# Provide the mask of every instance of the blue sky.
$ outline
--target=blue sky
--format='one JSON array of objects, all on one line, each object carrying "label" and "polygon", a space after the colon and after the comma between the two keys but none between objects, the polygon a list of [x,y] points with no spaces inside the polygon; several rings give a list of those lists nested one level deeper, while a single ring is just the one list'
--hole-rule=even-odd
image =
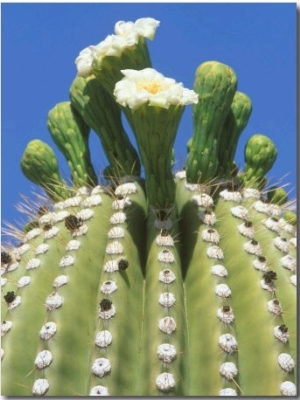
[{"label": "blue sky", "polygon": [[[269,175],[274,182],[288,174],[283,183],[291,182],[292,197],[295,196],[296,178],[296,3],[146,3],[27,3],[2,3],[2,10],[2,207],[2,220],[14,223],[21,219],[14,206],[20,201],[20,194],[29,195],[35,186],[22,175],[19,164],[26,145],[30,140],[38,138],[52,145],[46,124],[48,111],[57,103],[68,100],[68,90],[76,74],[74,61],[80,50],[91,44],[96,44],[113,32],[115,22],[120,20],[133,21],[142,17],[151,17],[161,21],[154,40],[148,42],[153,65],[158,71],[183,83],[185,87],[192,88],[196,68],[204,61],[216,60],[232,66],[238,77],[238,90],[247,94],[252,99],[253,109],[250,120],[242,135],[236,157],[239,166],[243,167],[243,149],[248,137],[260,132],[272,138],[279,150],[277,162]],[[186,155],[186,143],[192,133],[191,107],[187,107],[180,125],[175,150],[179,167],[184,164]],[[93,136],[91,143],[93,148],[92,155],[96,171],[100,173],[107,164],[97,138]],[[65,176],[69,176],[65,161],[57,150],[60,167]]]}]

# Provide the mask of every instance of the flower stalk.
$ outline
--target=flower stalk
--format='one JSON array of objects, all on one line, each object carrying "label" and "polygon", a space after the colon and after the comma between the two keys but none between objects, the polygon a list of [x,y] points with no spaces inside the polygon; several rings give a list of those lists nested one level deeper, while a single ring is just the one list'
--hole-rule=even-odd
[{"label": "flower stalk", "polygon": [[139,176],[141,168],[139,158],[137,152],[131,143],[123,126],[121,118],[121,111],[118,105],[97,79],[92,75],[86,78],[81,76],[76,77],[72,84],[69,92],[72,104],[82,117],[85,122],[92,128],[99,138],[107,158],[110,164],[110,176],[117,178],[128,175],[132,175]]},{"label": "flower stalk", "polygon": [[247,124],[252,111],[252,104],[250,98],[245,94],[241,92],[235,92],[229,113],[224,123],[221,135],[218,157],[218,165],[217,176],[219,179],[224,178],[230,178],[234,169],[234,158],[239,138]]},{"label": "flower stalk", "polygon": [[230,109],[237,85],[237,78],[235,72],[228,66],[219,62],[213,61],[209,61],[200,65],[197,70],[194,86],[194,90],[199,96],[199,102],[193,106],[193,118],[194,130],[192,142],[187,160],[187,178],[190,183],[207,183],[217,177],[218,165],[219,164],[218,155],[220,147],[222,128]]}]

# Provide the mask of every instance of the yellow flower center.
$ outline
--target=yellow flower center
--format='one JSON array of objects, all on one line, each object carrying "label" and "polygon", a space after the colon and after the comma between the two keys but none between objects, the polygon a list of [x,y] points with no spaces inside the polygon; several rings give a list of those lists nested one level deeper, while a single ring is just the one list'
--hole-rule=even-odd
[{"label": "yellow flower center", "polygon": [[137,86],[138,90],[140,90],[144,89],[153,94],[155,94],[161,90],[162,88],[162,87],[161,83],[154,81],[152,82],[139,82]]}]

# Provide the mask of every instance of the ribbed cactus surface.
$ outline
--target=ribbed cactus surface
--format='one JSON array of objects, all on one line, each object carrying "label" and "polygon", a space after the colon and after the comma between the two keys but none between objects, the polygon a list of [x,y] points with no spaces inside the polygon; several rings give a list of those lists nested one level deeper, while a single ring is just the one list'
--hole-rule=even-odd
[{"label": "ribbed cactus surface", "polygon": [[[66,159],[70,168],[73,186],[68,186],[61,176],[54,151],[39,139],[29,142],[20,164],[24,174],[46,191],[48,199],[36,206],[23,232],[12,231],[19,241],[16,245],[4,245],[1,253],[2,271],[2,394],[6,396],[166,396],[295,396],[297,392],[296,255],[296,217],[283,187],[268,187],[266,175],[276,160],[277,150],[271,139],[261,134],[254,135],[245,146],[245,171],[238,171],[234,161],[238,140],[250,117],[252,106],[248,95],[237,91],[237,78],[232,68],[218,61],[208,61],[197,67],[194,90],[190,90],[152,69],[146,39],[152,39],[159,22],[147,17],[133,22],[118,22],[114,33],[97,45],[84,49],[76,59],[78,74],[70,88],[70,100],[58,103],[49,113],[48,127],[55,143]],[[186,168],[173,172],[173,148],[182,112],[189,103],[193,108],[193,132],[187,146],[188,152]],[[98,134],[109,163],[99,183],[90,158],[89,141],[90,128]],[[136,139],[138,150],[131,144],[122,124],[121,113],[125,115]]]}]

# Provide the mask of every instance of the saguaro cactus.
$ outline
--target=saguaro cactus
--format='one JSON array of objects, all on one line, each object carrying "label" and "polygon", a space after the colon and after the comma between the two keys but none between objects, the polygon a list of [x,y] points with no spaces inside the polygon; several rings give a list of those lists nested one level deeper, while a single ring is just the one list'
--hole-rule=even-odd
[{"label": "saguaro cactus", "polygon": [[[251,102],[247,95],[237,91],[237,78],[232,68],[216,61],[205,62],[196,70],[195,91],[187,89],[152,68],[145,38],[152,38],[159,23],[150,17],[135,22],[117,23],[116,32],[97,45],[84,49],[76,60],[78,71],[70,90],[70,101],[61,102],[49,112],[48,127],[56,144],[68,160],[73,184],[70,188],[62,178],[53,150],[39,139],[30,142],[20,163],[26,176],[45,190],[50,200],[37,206],[23,232],[13,230],[12,235],[20,240],[17,245],[4,244],[1,255],[2,271],[2,394],[6,396],[124,396],[152,396],[165,395],[188,396],[295,396],[297,392],[296,259],[296,217],[283,187],[268,187],[266,174],[275,162],[277,151],[274,143],[262,134],[254,135],[245,146],[245,171],[238,171],[234,161],[238,140],[251,115]],[[182,171],[172,172],[173,147],[179,122],[185,106],[193,104],[194,133],[188,143],[187,166]],[[88,138],[90,127],[97,132],[109,161],[106,183],[99,184],[90,157]],[[137,141],[138,150],[134,149],[122,126],[121,112],[125,113]],[[140,164],[145,172],[140,175]]]}]

